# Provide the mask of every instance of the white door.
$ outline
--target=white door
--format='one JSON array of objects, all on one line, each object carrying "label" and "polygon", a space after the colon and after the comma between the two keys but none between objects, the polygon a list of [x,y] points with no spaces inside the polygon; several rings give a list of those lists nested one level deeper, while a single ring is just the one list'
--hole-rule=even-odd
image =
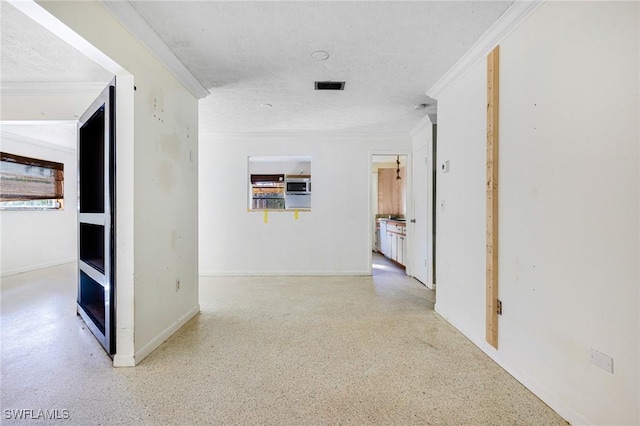
[{"label": "white door", "polygon": [[413,157],[413,204],[414,208],[413,215],[413,243],[412,247],[413,267],[412,271],[414,277],[432,289],[432,283],[429,277],[429,269],[431,266],[431,257],[429,252],[431,245],[431,237],[429,239],[431,215],[429,211],[430,188],[429,165],[431,161],[430,155],[428,155],[428,147],[425,146],[415,151]]}]

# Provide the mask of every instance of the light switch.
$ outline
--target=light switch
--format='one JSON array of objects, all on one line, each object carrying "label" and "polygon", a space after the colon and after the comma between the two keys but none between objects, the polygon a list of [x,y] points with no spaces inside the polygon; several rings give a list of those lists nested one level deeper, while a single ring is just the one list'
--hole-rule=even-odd
[{"label": "light switch", "polygon": [[442,162],[441,165],[441,171],[444,173],[448,173],[450,169],[450,164],[449,160]]},{"label": "light switch", "polygon": [[440,206],[440,211],[444,212],[445,210],[445,200],[440,200],[439,204]]}]

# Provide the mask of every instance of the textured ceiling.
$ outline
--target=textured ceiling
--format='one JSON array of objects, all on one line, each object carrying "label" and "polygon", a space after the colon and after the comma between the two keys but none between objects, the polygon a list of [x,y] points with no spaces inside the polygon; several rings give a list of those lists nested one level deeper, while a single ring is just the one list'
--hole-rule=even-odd
[{"label": "textured ceiling", "polygon": [[[204,133],[227,132],[300,131],[406,132],[428,113],[435,114],[435,103],[424,94],[471,46],[509,6],[512,2],[350,1],[237,2],[231,1],[133,1],[132,5],[150,26],[202,84],[211,91],[211,95],[200,101],[200,131]],[[0,38],[1,82],[105,82],[112,78],[110,74],[7,3],[2,0],[0,22],[2,29]],[[314,80],[345,80],[345,91],[321,92],[312,90]],[[310,55],[317,50],[326,50],[330,56],[326,61],[315,61]],[[415,110],[414,105],[429,103],[427,109]]]},{"label": "textured ceiling", "polygon": [[[454,64],[508,7],[511,2],[433,2],[429,1],[411,2],[331,2],[327,1],[261,2],[204,2],[132,1],[134,8],[201,83],[211,91],[211,95],[200,101],[200,132],[293,131],[343,130],[370,132],[407,132],[427,113],[433,113],[434,107],[416,111],[414,105],[430,102],[424,93]],[[346,80],[345,90],[338,92],[318,92],[313,90],[314,80]],[[326,61],[315,61],[310,55],[317,50],[326,50],[330,56]]]},{"label": "textured ceiling", "polygon": [[0,41],[0,64],[1,68],[0,79],[1,83],[17,82],[108,82],[112,77],[108,72],[34,21],[5,1],[0,1],[0,26],[1,30]]}]

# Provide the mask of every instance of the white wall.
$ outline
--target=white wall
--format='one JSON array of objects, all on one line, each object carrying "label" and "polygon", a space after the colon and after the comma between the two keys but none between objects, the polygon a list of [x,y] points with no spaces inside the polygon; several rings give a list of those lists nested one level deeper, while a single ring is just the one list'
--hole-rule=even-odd
[{"label": "white wall", "polygon": [[[197,100],[186,88],[96,1],[79,2],[40,2],[42,6],[131,74],[122,76],[118,90],[117,193],[118,214],[117,259],[117,352],[114,365],[132,365],[139,362],[185,322],[199,311],[198,298],[198,198],[198,110]],[[180,280],[179,291],[175,283]]]},{"label": "white wall", "polygon": [[77,261],[77,164],[76,151],[49,145],[44,141],[38,141],[5,133],[0,134],[2,151],[22,156],[57,162],[64,164],[64,208],[59,210],[16,211],[6,210],[0,211],[1,241],[0,272],[2,276],[69,262]]},{"label": "white wall", "polygon": [[[437,281],[438,285],[437,310],[564,417],[575,424],[640,424],[639,359],[639,146],[639,3],[584,2],[548,3],[543,5],[502,43],[500,55],[499,292],[504,314],[499,319],[498,351],[484,343],[485,265],[485,141],[486,63],[479,64],[439,98],[439,160],[451,160],[451,173],[438,175],[438,190],[447,207],[438,217]],[[589,347],[614,357],[613,375],[589,363]]]},{"label": "white wall", "polygon": [[274,174],[297,175],[301,174],[303,175],[307,175],[311,174],[311,161],[300,161],[279,159],[276,161],[255,161],[255,158],[254,161],[250,161],[249,166],[249,174]]},{"label": "white wall", "polygon": [[[410,150],[410,137],[406,136],[378,136],[319,134],[286,134],[201,136],[200,157],[200,247],[200,273],[204,275],[263,274],[368,274],[370,269],[370,162],[370,151]],[[295,221],[293,212],[269,212],[266,225],[262,211],[247,212],[248,156],[310,156],[313,183],[311,212],[299,212],[299,218]]]}]

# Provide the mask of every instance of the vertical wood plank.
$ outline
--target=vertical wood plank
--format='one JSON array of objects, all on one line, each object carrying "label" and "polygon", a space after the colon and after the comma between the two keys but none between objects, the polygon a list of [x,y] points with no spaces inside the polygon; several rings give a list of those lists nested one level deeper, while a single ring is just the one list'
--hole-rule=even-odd
[{"label": "vertical wood plank", "polygon": [[487,56],[487,143],[486,170],[487,174],[486,187],[486,312],[486,341],[497,349],[498,341],[498,313],[497,309],[498,291],[498,160],[499,76],[499,45]]}]

